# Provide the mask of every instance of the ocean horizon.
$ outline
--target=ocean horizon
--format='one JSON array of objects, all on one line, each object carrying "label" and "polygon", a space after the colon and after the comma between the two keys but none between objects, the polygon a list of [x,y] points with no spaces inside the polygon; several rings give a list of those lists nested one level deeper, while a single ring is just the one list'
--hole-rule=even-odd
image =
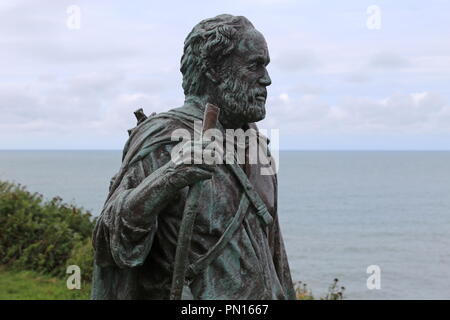
[{"label": "ocean horizon", "polygon": [[[450,299],[450,187],[450,150],[285,150],[280,152],[279,171],[279,217],[293,279],[307,283],[316,298],[323,296],[334,278],[338,278],[340,284],[346,287],[344,295],[349,299]],[[68,203],[83,207],[91,212],[93,216],[98,216],[106,198],[110,178],[119,170],[122,150],[72,150],[0,150],[0,180],[19,183],[26,186],[29,191],[42,193],[47,200],[57,195]],[[367,268],[374,265],[379,266],[381,271],[381,289],[368,290],[366,283],[369,276]]]}]

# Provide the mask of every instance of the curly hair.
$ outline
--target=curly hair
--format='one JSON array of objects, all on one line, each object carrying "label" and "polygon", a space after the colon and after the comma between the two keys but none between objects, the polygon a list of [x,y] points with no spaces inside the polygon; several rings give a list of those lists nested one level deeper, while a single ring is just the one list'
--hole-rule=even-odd
[{"label": "curly hair", "polygon": [[254,28],[251,22],[246,18],[242,16],[235,16],[227,14],[223,14],[212,18],[203,20],[196,25],[188,35],[184,43],[184,49],[181,61],[181,66],[180,70],[183,76],[183,80],[182,85],[185,95],[198,95],[202,94],[207,80],[205,74],[211,67],[216,66],[227,56],[231,54],[239,42],[239,35],[248,28]]}]

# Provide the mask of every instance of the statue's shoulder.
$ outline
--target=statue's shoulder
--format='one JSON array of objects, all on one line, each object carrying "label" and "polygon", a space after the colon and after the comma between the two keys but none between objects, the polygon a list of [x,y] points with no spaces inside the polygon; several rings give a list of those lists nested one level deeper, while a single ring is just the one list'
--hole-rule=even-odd
[{"label": "statue's shoulder", "polygon": [[[141,108],[134,112],[137,120],[137,125],[128,131],[129,137],[124,147],[123,154],[123,159],[131,153],[133,158],[138,154],[144,153],[146,154],[155,147],[166,144],[171,144],[175,143],[172,137],[173,132],[178,129],[192,129],[195,121],[201,120],[200,113],[193,107],[189,105],[184,105],[181,107],[175,108],[165,112],[157,113],[152,113],[147,116]],[[144,152],[141,150],[147,150]]]},{"label": "statue's shoulder", "polygon": [[192,127],[195,121],[202,120],[202,111],[192,105],[186,104],[180,107],[171,109],[165,112],[157,113],[153,112],[148,116],[146,116],[142,108],[135,111],[134,113],[137,120],[137,124],[135,128],[128,130],[130,136],[139,132],[140,131],[146,131],[154,129],[156,127],[167,128],[165,129],[180,126],[185,126]]},{"label": "statue's shoulder", "polygon": [[152,130],[156,127],[165,127],[170,124],[175,124],[179,122],[177,109],[178,110],[184,109],[182,107],[178,108],[175,108],[168,111],[159,113],[153,112],[147,116],[142,108],[139,109],[134,112],[137,122],[135,127],[128,130],[128,133],[131,139],[134,136],[141,134],[146,131]]}]

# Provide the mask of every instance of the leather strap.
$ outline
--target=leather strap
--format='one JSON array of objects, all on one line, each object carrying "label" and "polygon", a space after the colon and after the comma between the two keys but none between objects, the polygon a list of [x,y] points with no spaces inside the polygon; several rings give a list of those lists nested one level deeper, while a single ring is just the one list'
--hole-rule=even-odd
[{"label": "leather strap", "polygon": [[256,213],[262,220],[266,226],[273,223],[273,219],[268,210],[266,206],[262,200],[245,173],[242,169],[238,164],[227,164],[238,179],[242,186],[250,201],[256,209]]},{"label": "leather strap", "polygon": [[188,266],[186,274],[186,278],[188,282],[192,281],[194,277],[200,273],[220,255],[225,247],[232,238],[234,234],[242,223],[245,216],[251,203],[256,207],[256,214],[260,217],[262,222],[266,225],[272,224],[273,219],[259,195],[256,191],[244,172],[238,164],[228,164],[232,171],[237,177],[243,187],[244,191],[241,197],[237,212],[228,226],[220,238],[213,247],[210,248],[207,253],[203,255],[196,261]]},{"label": "leather strap", "polygon": [[241,225],[246,214],[248,210],[250,202],[245,194],[242,194],[237,212],[236,213],[231,222],[215,245],[209,249],[207,253],[203,255],[196,261],[188,266],[186,277],[187,279],[191,280],[202,271],[218,257],[222,252],[225,247],[232,238],[235,233]]}]

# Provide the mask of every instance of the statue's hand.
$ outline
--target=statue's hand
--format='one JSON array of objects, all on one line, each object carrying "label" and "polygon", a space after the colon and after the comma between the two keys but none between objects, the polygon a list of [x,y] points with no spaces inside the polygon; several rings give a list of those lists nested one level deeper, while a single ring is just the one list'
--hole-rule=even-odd
[{"label": "statue's hand", "polygon": [[[131,215],[144,211],[144,207],[150,212],[161,207],[161,203],[168,201],[179,189],[196,183],[200,181],[210,179],[214,171],[214,164],[205,164],[203,160],[201,164],[192,164],[195,156],[201,159],[204,151],[211,143],[207,144],[196,141],[190,141],[185,146],[189,143],[192,151],[192,155],[188,152],[184,152],[177,155],[172,155],[172,159],[167,163],[147,176],[138,186],[132,189],[127,198],[125,209]],[[224,149],[216,144],[214,150],[218,153],[216,159],[222,159]]]},{"label": "statue's hand", "polygon": [[[202,142],[194,140],[192,141],[188,141],[181,149],[186,151],[173,155],[169,164],[170,168],[168,171],[169,177],[169,183],[178,189],[194,184],[200,181],[209,179],[212,177],[214,170],[214,164],[217,162],[205,161],[204,156],[206,148],[209,154],[211,150],[211,142]],[[215,159],[219,160],[223,159],[223,147],[216,143],[214,146]],[[202,159],[201,164],[194,163],[194,159]]]}]

